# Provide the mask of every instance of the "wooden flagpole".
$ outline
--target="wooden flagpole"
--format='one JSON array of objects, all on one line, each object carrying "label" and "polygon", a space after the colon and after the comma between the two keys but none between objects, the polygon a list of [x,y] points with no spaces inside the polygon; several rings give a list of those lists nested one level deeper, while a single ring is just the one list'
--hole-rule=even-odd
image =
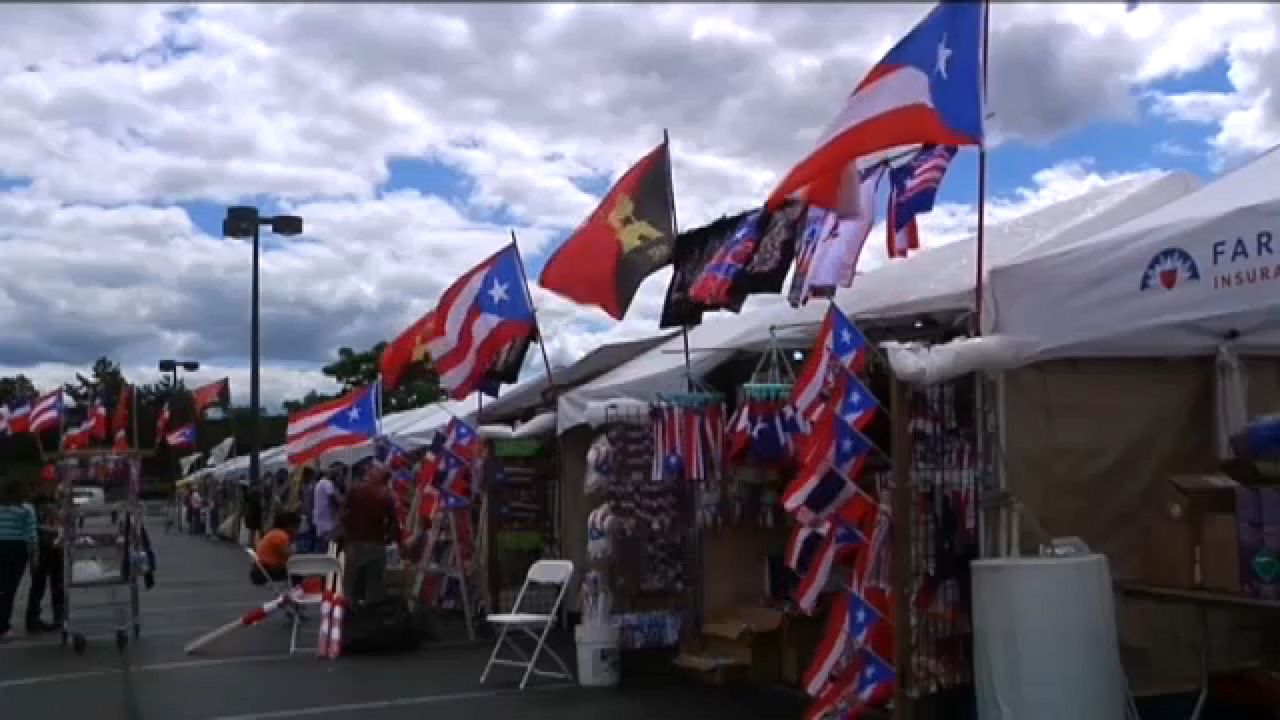
[{"label": "wooden flagpole", "polygon": [[983,4],[982,50],[981,48],[983,97],[981,111],[984,115],[983,139],[979,148],[978,175],[978,198],[975,263],[974,311],[971,321],[971,332],[973,336],[980,336],[982,332],[982,323],[984,288],[985,218],[987,167],[986,129],[985,128],[987,105],[990,0]]},{"label": "wooden flagpole", "polygon": [[[673,235],[672,241],[673,245],[673,265],[674,263],[674,246],[678,238],[679,232],[678,218],[674,194],[674,177],[670,149],[670,142],[668,130],[664,127],[663,134],[663,140],[668,168],[668,198],[671,215],[671,224]],[[682,324],[681,329],[684,362],[685,368],[687,391],[693,392],[694,388],[692,376],[691,357],[688,334],[688,325]]]}]

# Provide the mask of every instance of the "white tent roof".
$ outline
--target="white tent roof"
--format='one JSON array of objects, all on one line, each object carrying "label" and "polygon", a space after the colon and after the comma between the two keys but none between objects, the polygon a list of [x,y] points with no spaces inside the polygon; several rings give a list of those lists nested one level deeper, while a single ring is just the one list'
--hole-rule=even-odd
[{"label": "white tent roof", "polygon": [[[1106,186],[1002,224],[987,227],[985,255],[987,268],[1083,239],[1106,228],[1135,218],[1190,192],[1199,183],[1186,173],[1155,173]],[[975,243],[970,239],[927,250],[902,261],[895,261],[858,277],[851,288],[841,291],[836,299],[841,309],[858,319],[896,317],[972,307]],[[776,330],[780,341],[803,344],[810,342],[827,305],[816,301],[796,310],[776,298],[755,297],[741,315],[715,317],[689,331],[692,373],[699,378],[729,358],[736,349],[759,349],[769,342],[771,325],[793,325]],[[678,336],[559,398],[557,432],[585,423],[604,405],[620,397],[649,401],[657,394],[683,391],[685,381],[682,339]]]},{"label": "white tent roof", "polygon": [[[1189,193],[1200,185],[1198,180],[1188,173],[1152,173],[1101,187],[1005,222],[987,225],[984,241],[984,267],[987,271],[1020,258],[1033,257],[1079,241],[1151,211]],[[838,299],[841,308],[854,317],[879,318],[901,317],[941,311],[973,308],[976,244],[973,237],[923,251],[905,260],[891,262],[856,279],[852,288],[841,293]]]},{"label": "white tent roof", "polygon": [[1212,354],[1231,330],[1239,333],[1238,351],[1259,354],[1280,354],[1280,185],[1280,151],[1274,150],[1172,203],[1071,246],[1037,257],[1025,258],[995,270],[991,277],[993,314],[989,319],[995,331],[1017,343],[1021,362],[1059,357],[1182,356]]}]

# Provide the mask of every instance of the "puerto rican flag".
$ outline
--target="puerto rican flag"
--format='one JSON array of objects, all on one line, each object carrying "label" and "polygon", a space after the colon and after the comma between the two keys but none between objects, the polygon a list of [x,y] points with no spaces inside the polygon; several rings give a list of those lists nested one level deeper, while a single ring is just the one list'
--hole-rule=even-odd
[{"label": "puerto rican flag", "polygon": [[342,397],[290,415],[287,426],[286,449],[289,465],[295,467],[306,465],[332,449],[359,445],[379,435],[379,420],[378,416],[380,385],[376,383],[357,388]]},{"label": "puerto rican flag", "polygon": [[[807,614],[811,613],[822,593],[826,591],[832,570],[837,562],[850,556],[856,550],[866,544],[861,527],[864,520],[851,514],[855,512],[870,515],[861,510],[862,503],[855,501],[845,504],[850,516],[846,518],[840,511],[815,529],[804,525],[798,525],[791,541],[802,543],[794,554],[797,564],[792,566],[800,575],[801,579],[794,593],[794,598],[799,608]],[[792,546],[788,546],[788,562],[792,559]]]},{"label": "puerto rican flag", "polygon": [[30,432],[30,417],[32,408],[30,401],[25,399],[17,402],[8,409],[8,428],[10,433],[14,434],[18,434]]},{"label": "puerto rican flag", "polygon": [[770,209],[780,207],[787,197],[812,185],[809,194],[810,203],[832,206],[844,168],[859,158],[896,147],[930,143],[960,146],[980,145],[984,139],[981,52],[984,8],[981,2],[944,2],[934,7],[926,17],[889,51],[856,88],[813,151],[789,172],[769,198]]},{"label": "puerto rican flag", "polygon": [[189,423],[170,432],[165,435],[165,441],[167,445],[173,448],[187,448],[196,446],[196,429],[194,423]]},{"label": "puerto rican flag", "polygon": [[454,497],[469,498],[471,491],[469,476],[472,463],[480,454],[481,444],[476,430],[463,421],[452,417],[445,429],[435,434],[430,447],[430,454],[423,462],[419,481],[427,483],[445,493],[445,498]]},{"label": "puerto rican flag", "polygon": [[470,270],[446,290],[432,316],[426,346],[442,386],[453,400],[463,399],[482,384],[488,373],[513,345],[529,341],[536,330],[536,321],[517,247],[513,243]]},{"label": "puerto rican flag", "polygon": [[862,669],[855,691],[856,698],[865,704],[880,703],[886,701],[892,697],[896,674],[892,666],[878,655],[867,648],[860,649]]},{"label": "puerto rican flag", "polygon": [[850,603],[842,597],[838,597],[829,610],[825,632],[803,677],[803,689],[812,697],[818,697],[828,684],[828,680],[845,659],[846,649],[849,645],[851,628]]},{"label": "puerto rican flag", "polygon": [[809,474],[797,478],[786,488],[783,498],[784,509],[795,515],[797,520],[806,524],[818,524],[839,512],[844,512],[850,502],[859,504],[848,508],[849,513],[861,514],[861,506],[875,502],[852,481],[829,465],[825,471]]},{"label": "puerto rican flag", "polygon": [[792,388],[791,402],[797,412],[804,417],[812,418],[819,408],[819,404],[834,378],[836,368],[842,368],[857,373],[865,365],[869,344],[862,334],[835,304],[830,303],[813,347]]},{"label": "puerto rican flag", "polygon": [[62,438],[62,448],[65,450],[77,450],[88,449],[94,436],[95,424],[92,415],[76,427],[65,432]]},{"label": "puerto rican flag", "polygon": [[63,393],[61,388],[50,393],[40,396],[35,402],[30,413],[29,432],[39,433],[60,427],[63,410]]},{"label": "puerto rican flag", "polygon": [[890,171],[890,194],[888,204],[888,219],[886,224],[887,250],[889,258],[907,257],[909,251],[919,249],[919,234],[916,220],[917,216],[930,212],[933,208],[937,193],[950,164],[957,152],[957,147],[951,146],[925,145],[905,164]]}]

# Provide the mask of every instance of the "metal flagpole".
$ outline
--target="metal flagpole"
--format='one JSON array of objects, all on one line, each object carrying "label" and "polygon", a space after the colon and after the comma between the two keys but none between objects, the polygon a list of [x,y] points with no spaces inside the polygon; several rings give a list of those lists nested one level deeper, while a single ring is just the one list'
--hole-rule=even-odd
[{"label": "metal flagpole", "polygon": [[[987,150],[984,126],[984,135],[979,150],[978,175],[978,198],[975,263],[974,313],[971,320],[971,330],[974,337],[982,334],[982,319],[984,288],[985,213],[987,169]],[[990,5],[989,0],[984,5],[983,13],[982,62],[983,107],[981,112],[986,113],[988,75],[989,27]]]},{"label": "metal flagpole", "polygon": [[[672,241],[674,254],[674,244],[678,239],[679,231],[678,219],[674,194],[674,180],[670,149],[669,131],[664,127],[663,134],[663,141],[668,167],[668,198],[671,215],[671,225],[673,233]],[[687,389],[690,393],[694,390],[692,377],[691,358],[687,324],[682,324],[681,330]]]},{"label": "metal flagpole", "polygon": [[549,387],[555,393],[555,384],[544,337],[537,319],[537,313],[532,298],[527,275],[518,246],[515,232],[513,228],[510,232],[512,246],[514,247],[520,270],[527,300],[534,315],[535,329]]}]

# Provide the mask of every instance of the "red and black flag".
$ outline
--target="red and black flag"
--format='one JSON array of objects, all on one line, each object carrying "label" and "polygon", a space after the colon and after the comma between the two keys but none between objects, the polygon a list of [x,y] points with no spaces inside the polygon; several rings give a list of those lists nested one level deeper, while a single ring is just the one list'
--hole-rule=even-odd
[{"label": "red and black flag", "polygon": [[622,319],[643,280],[657,270],[671,263],[675,239],[672,181],[669,145],[665,140],[626,172],[587,219],[547,261],[539,281],[543,287],[580,304],[598,306],[615,319]]},{"label": "red and black flag", "polygon": [[230,399],[228,378],[224,378],[197,388],[193,392],[194,413],[198,418],[210,407],[226,408],[229,404]]},{"label": "red and black flag", "polygon": [[434,309],[420,318],[384,348],[379,358],[379,366],[384,392],[392,392],[398,388],[407,371],[416,364],[430,359],[427,349],[427,341],[432,337],[435,323]]}]

